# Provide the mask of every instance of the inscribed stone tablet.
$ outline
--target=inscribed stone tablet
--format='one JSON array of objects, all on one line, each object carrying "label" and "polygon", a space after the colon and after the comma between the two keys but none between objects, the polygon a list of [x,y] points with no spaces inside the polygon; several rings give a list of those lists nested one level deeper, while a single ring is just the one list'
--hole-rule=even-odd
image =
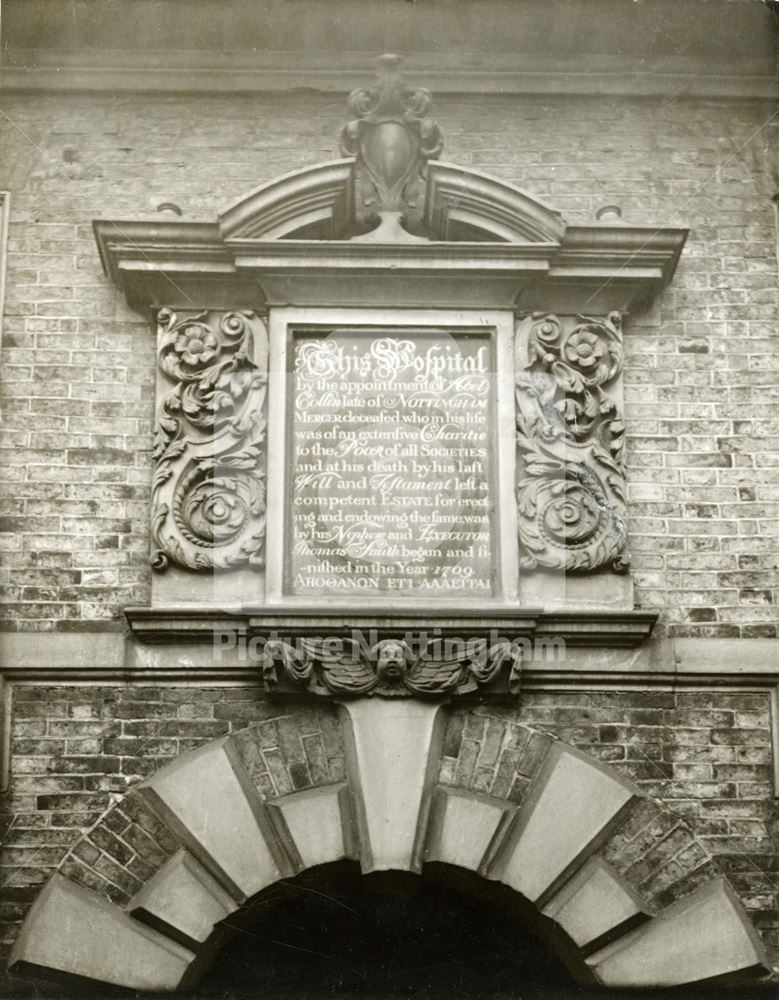
[{"label": "inscribed stone tablet", "polygon": [[285,590],[294,595],[356,595],[383,598],[403,595],[491,597],[495,592],[493,493],[493,351],[490,333],[413,329],[399,330],[354,329],[327,331],[295,331],[291,347],[291,402],[288,412],[288,477]]}]

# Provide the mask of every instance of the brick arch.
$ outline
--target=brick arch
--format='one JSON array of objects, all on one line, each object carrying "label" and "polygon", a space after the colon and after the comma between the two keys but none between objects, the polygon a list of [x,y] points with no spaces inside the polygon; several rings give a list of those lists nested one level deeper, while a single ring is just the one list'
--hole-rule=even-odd
[{"label": "brick arch", "polygon": [[319,865],[353,858],[365,872],[388,868],[421,873],[428,862],[453,865],[509,887],[562,931],[586,980],[613,987],[672,985],[716,978],[757,979],[766,972],[762,945],[729,884],[685,822],[610,767],[541,731],[475,710],[447,711],[440,705],[360,699],[334,709],[300,708],[280,719],[258,723],[180,756],[132,789],[73,847],[37,898],[18,936],[9,963],[12,972],[70,975],[146,990],[176,990],[201,972],[218,925],[275,882]]}]

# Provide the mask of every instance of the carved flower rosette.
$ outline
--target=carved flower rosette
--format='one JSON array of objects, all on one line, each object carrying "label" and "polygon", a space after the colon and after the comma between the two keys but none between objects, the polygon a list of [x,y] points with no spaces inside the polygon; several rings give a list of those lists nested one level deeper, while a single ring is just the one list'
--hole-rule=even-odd
[{"label": "carved flower rosette", "polygon": [[550,314],[534,314],[523,319],[517,329],[517,379],[516,386],[518,465],[517,502],[521,568],[529,569],[543,568],[566,572],[585,572],[608,568],[622,573],[628,569],[624,459],[624,433],[618,384],[623,362],[618,312],[605,318],[561,317]]},{"label": "carved flower rosette", "polygon": [[266,498],[265,461],[267,362],[267,333],[261,320],[253,313],[214,311],[178,313],[163,308],[158,314],[158,367],[167,390],[158,408],[154,449],[155,467],[152,490],[152,567],[159,572],[174,564],[195,571],[224,570],[241,566],[263,567]]}]

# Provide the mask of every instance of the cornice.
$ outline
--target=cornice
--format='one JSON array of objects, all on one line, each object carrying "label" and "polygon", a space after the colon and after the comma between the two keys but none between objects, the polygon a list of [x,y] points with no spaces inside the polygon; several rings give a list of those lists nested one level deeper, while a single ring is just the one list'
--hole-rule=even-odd
[{"label": "cornice", "polygon": [[484,229],[485,220],[489,220],[488,226],[496,239],[557,244],[565,237],[566,223],[561,213],[516,187],[487,174],[444,161],[430,161],[426,168],[427,178],[425,206],[428,231],[443,240],[452,240],[452,231],[458,223],[473,224]]},{"label": "cornice", "polygon": [[584,612],[548,612],[538,609],[488,609],[472,615],[427,609],[383,611],[379,608],[361,611],[339,611],[285,608],[239,609],[228,613],[201,608],[167,608],[127,607],[125,613],[131,635],[141,642],[218,641],[220,636],[228,634],[244,637],[266,637],[271,634],[308,635],[339,635],[352,631],[376,631],[388,636],[411,632],[435,635],[475,638],[499,635],[510,640],[525,638],[531,641],[557,639],[571,646],[637,647],[649,637],[658,617],[657,612],[596,610]]},{"label": "cornice", "polygon": [[616,267],[621,271],[628,269],[667,282],[674,272],[689,231],[683,227],[616,225],[597,224],[588,226],[568,226],[553,266],[553,273],[560,275],[571,273],[583,268]]},{"label": "cornice", "polygon": [[352,158],[342,158],[293,171],[260,185],[227,208],[219,217],[219,227],[224,239],[278,239],[299,228],[322,222],[330,223],[330,236],[338,236],[348,217],[351,176],[354,162]]},{"label": "cornice", "polygon": [[[14,682],[73,681],[95,682],[104,679],[132,683],[142,677],[198,684],[205,678],[215,681],[256,681],[257,666],[239,643],[228,648],[223,644],[217,656],[211,643],[211,624],[226,630],[235,629],[239,619],[248,624],[249,613],[214,615],[209,625],[199,609],[173,609],[161,615],[170,627],[174,613],[187,622],[187,639],[179,639],[167,630],[165,642],[151,642],[141,639],[137,630],[129,632],[76,632],[63,634],[23,632],[0,632],[0,674]],[[633,646],[597,643],[593,632],[591,643],[571,644],[565,656],[543,655],[525,664],[528,684],[592,684],[627,686],[665,686],[690,685],[765,688],[779,683],[778,643],[771,639],[650,638]],[[555,613],[525,615],[525,624],[534,621],[536,637],[556,630]],[[589,613],[565,613],[569,628],[583,628]],[[152,628],[151,609],[130,609],[139,621],[145,611],[146,619],[141,628]],[[197,618],[210,628],[197,636],[191,626]],[[283,620],[285,613],[277,618],[265,618],[265,626]]]},{"label": "cornice", "polygon": [[[441,295],[453,305],[472,303],[511,307],[632,311],[651,299],[670,280],[687,236],[687,229],[604,225],[567,227],[560,242],[510,242],[418,241],[403,243],[375,243],[339,240],[255,239],[224,237],[217,223],[138,220],[95,220],[94,229],[104,270],[136,309],[156,305],[183,305],[190,300],[189,286],[211,283],[214,302],[198,301],[197,306],[214,305],[227,297],[218,286],[243,285],[256,305],[259,288],[269,304],[328,305],[374,302],[396,302],[399,287],[406,287],[406,305],[414,305],[412,287],[403,284],[411,277],[441,291],[440,278],[449,281]],[[475,290],[486,281],[494,282],[492,289],[485,285],[474,299]],[[462,303],[450,298],[460,294]]]},{"label": "cornice", "polygon": [[[263,53],[165,52],[165,66],[149,52],[74,51],[52,50],[18,50],[8,54],[0,74],[0,84],[5,92],[133,93],[248,94],[308,90],[339,94],[364,84],[364,66],[371,60],[371,53],[327,53],[328,63],[310,53],[276,51]],[[522,53],[492,53],[489,58],[469,59],[461,53],[423,53],[407,55],[409,76],[424,75],[424,83],[439,94],[599,96],[748,99],[773,99],[779,96],[779,81],[766,60],[727,59],[718,52],[716,68],[710,58],[655,59],[650,63],[625,56],[599,57],[578,53],[578,70],[570,70],[571,61]]]},{"label": "cornice", "polygon": [[122,282],[122,269],[130,269],[135,264],[139,270],[156,271],[174,270],[179,271],[193,270],[230,272],[234,270],[232,255],[223,245],[218,224],[207,222],[159,220],[159,218],[140,218],[129,220],[93,220],[93,229],[104,272],[119,286]]}]

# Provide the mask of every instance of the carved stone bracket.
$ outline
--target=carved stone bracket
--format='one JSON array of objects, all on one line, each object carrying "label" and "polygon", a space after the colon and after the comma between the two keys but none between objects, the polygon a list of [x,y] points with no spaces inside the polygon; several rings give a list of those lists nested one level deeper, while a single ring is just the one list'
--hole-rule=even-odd
[{"label": "carved stone bracket", "polygon": [[378,85],[370,90],[356,89],[349,95],[348,108],[353,117],[342,130],[340,141],[342,156],[354,156],[355,218],[362,222],[373,222],[390,214],[401,215],[407,225],[420,222],[424,212],[424,173],[426,162],[439,156],[443,146],[440,128],[427,114],[432,99],[429,91],[423,88],[412,90],[404,86],[399,72],[400,56],[384,55],[379,59]]},{"label": "carved stone bracket", "polygon": [[478,638],[465,642],[439,638],[427,643],[416,654],[402,638],[384,638],[367,650],[355,640],[339,638],[323,639],[301,638],[295,643],[271,639],[265,643],[262,662],[262,677],[267,691],[295,688],[314,695],[348,697],[404,697],[435,698],[473,693],[492,684],[506,667],[508,671],[508,693],[519,694],[523,647],[504,639],[490,646],[486,639]]},{"label": "carved stone bracket", "polygon": [[158,314],[158,363],[160,378],[154,452],[155,464],[152,492],[152,567],[161,572],[172,563],[190,570],[211,571],[246,565],[261,569],[264,555],[266,482],[264,446],[266,431],[265,400],[267,381],[267,330],[256,314],[231,311],[174,311],[162,308]]},{"label": "carved stone bracket", "polygon": [[520,544],[520,566],[528,570],[542,567],[565,572],[585,572],[606,568],[625,573],[629,563],[625,509],[624,428],[622,417],[620,376],[623,363],[619,313],[610,313],[607,318],[565,317],[535,312],[518,322],[516,342],[516,386],[518,466],[517,504]]}]

